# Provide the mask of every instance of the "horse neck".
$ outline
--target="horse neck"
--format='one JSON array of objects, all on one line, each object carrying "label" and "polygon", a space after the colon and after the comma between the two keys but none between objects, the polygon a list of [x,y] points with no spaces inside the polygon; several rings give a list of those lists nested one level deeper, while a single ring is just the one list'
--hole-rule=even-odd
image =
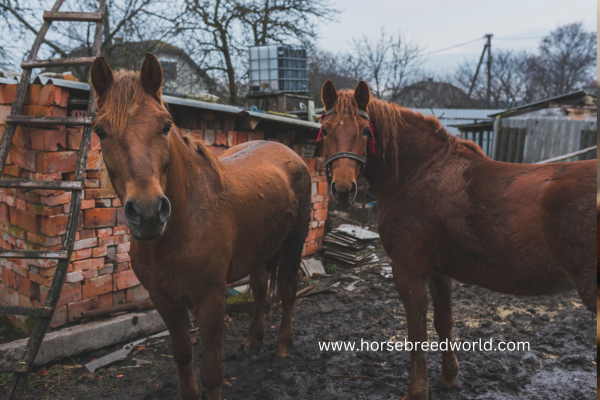
[{"label": "horse neck", "polygon": [[[385,160],[381,146],[377,146],[377,154],[369,154],[364,172],[364,176],[375,191],[391,187],[395,183],[407,178],[424,165],[429,164],[437,159],[441,159],[447,156],[451,138],[447,137],[444,129],[439,130],[422,116],[409,111],[402,114],[403,123],[397,123],[397,133],[387,145]],[[375,131],[375,138],[376,142],[382,143],[382,135]],[[393,161],[397,163],[397,173]],[[373,125],[377,126],[375,120]]]},{"label": "horse neck", "polygon": [[218,196],[222,188],[222,184],[217,173],[203,156],[190,149],[176,133],[172,138],[171,143],[170,164],[167,173],[167,189],[165,194],[171,203],[173,222],[186,223],[203,213],[214,209],[218,204]]}]

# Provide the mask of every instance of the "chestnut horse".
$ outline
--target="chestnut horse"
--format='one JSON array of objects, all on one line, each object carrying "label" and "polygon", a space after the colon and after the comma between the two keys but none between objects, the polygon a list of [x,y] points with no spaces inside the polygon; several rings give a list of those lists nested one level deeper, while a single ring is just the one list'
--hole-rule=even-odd
[{"label": "chestnut horse", "polygon": [[[595,311],[596,273],[596,234],[594,194],[596,190],[596,160],[538,165],[515,164],[493,161],[474,143],[449,135],[436,118],[371,98],[369,86],[361,80],[355,91],[336,91],[332,82],[327,80],[322,89],[322,98],[326,111],[322,119],[323,149],[331,181],[331,191],[338,205],[347,206],[354,201],[356,182],[364,164],[364,175],[377,197],[378,227],[384,249],[391,258],[394,280],[407,314],[408,340],[414,343],[428,341],[426,321],[428,304],[426,287],[429,283],[434,309],[434,326],[442,341],[452,340],[451,279],[505,293],[519,295],[552,295],[576,288],[585,305]],[[411,378],[406,399],[428,399],[428,378],[425,353],[420,346],[411,352]],[[458,362],[453,351],[445,351],[442,357],[442,371],[438,382],[444,389],[457,386]],[[369,142],[375,140],[373,152]]]},{"label": "chestnut horse", "polygon": [[97,101],[98,112],[93,129],[100,138],[104,162],[111,183],[124,207],[124,215],[133,238],[130,254],[132,267],[169,329],[180,381],[179,395],[183,399],[201,400],[201,393],[195,381],[188,312],[192,313],[197,321],[202,347],[201,380],[210,400],[220,399],[223,374],[221,354],[227,284],[250,274],[250,284],[255,300],[245,351],[254,351],[260,347],[264,333],[264,312],[268,297],[268,273],[265,264],[271,269],[271,284],[277,280],[282,303],[282,321],[278,332],[276,356],[289,357],[292,344],[292,310],[295,299],[297,273],[310,220],[311,176],[303,160],[289,148],[279,143],[264,141],[253,141],[231,148],[218,158],[201,142],[179,132],[161,98],[162,70],[156,57],[148,53],[139,73],[121,70],[114,74],[103,57],[96,58],[91,68],[91,78]]}]

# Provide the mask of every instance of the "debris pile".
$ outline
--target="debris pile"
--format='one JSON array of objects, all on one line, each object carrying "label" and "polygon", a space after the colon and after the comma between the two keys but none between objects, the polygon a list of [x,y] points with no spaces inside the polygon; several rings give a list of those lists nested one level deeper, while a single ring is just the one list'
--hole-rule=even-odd
[{"label": "debris pile", "polygon": [[375,253],[375,248],[374,244],[379,238],[378,234],[354,225],[344,224],[327,234],[324,238],[324,255],[328,261],[341,267],[364,270],[379,264],[379,259]]}]

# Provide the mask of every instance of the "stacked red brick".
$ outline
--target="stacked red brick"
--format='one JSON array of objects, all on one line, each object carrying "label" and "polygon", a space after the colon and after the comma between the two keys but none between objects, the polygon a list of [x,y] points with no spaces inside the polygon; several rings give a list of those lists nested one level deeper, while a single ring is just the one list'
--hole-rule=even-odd
[{"label": "stacked red brick", "polygon": [[[85,187],[73,257],[51,326],[58,327],[79,319],[83,310],[103,309],[148,298],[148,293],[139,283],[131,268],[129,256],[130,236],[123,215],[120,201],[112,191],[102,187],[100,147],[97,137],[93,135],[86,171]],[[0,189],[0,247],[8,249],[60,249],[65,233],[71,196],[69,191]],[[3,174],[3,178],[24,178],[40,180],[72,180],[83,128],[55,128],[17,127],[8,161]],[[51,260],[0,259],[0,303],[25,306],[42,306],[58,262]],[[234,130],[236,121],[234,116],[223,116],[220,121],[213,113],[195,114],[183,119],[181,129],[203,139],[215,154],[220,155],[226,148],[252,140],[261,140],[265,138],[264,132]],[[311,229],[304,248],[304,257],[321,248],[327,211],[326,194],[327,190],[322,159],[304,158],[313,175]],[[38,116],[67,116],[68,89],[49,85],[32,85],[26,98],[24,114]],[[0,85],[0,135],[4,133],[6,117],[9,113],[16,94],[16,85]],[[268,140],[279,141],[291,147],[294,143],[294,131],[272,134]],[[9,320],[19,328],[29,332],[32,326],[27,317],[9,315]]]},{"label": "stacked red brick", "polygon": [[323,239],[325,231],[325,224],[327,217],[328,193],[328,186],[325,174],[325,166],[323,157],[318,157],[314,158],[305,158],[312,177],[311,204],[311,222],[309,232],[304,247],[303,256],[309,255],[321,250],[323,243]]},{"label": "stacked red brick", "polygon": [[[114,193],[101,188],[100,153],[98,140],[94,136],[88,158],[84,195],[72,260],[51,327],[57,327],[79,318],[82,311],[142,300],[149,297],[131,269],[128,256],[130,236],[120,209],[121,204]],[[72,192],[63,191],[0,189],[0,247],[11,249],[59,249],[65,233]],[[72,180],[83,129],[58,127],[52,129],[20,126],[15,133],[7,165],[3,173],[4,178],[24,178],[40,180]],[[34,260],[0,259],[1,276],[0,303],[27,306],[42,306],[57,265],[55,260]],[[67,116],[68,90],[49,84],[31,86],[25,101],[24,114],[39,116]],[[0,85],[0,134],[5,132],[5,116],[9,114],[16,92],[16,85]],[[27,331],[32,328],[26,317],[9,315],[9,319],[18,327]]]}]

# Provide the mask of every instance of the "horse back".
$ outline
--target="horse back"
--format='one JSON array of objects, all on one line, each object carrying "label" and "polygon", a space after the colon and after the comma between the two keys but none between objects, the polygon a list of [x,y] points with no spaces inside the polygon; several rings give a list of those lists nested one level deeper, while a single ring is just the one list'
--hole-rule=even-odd
[{"label": "horse back", "polygon": [[291,231],[300,232],[306,236],[310,219],[311,177],[308,168],[302,159],[290,148],[277,142],[261,141],[252,141],[230,148],[219,157],[225,179],[228,181],[228,192],[222,195],[223,207],[236,231],[232,242],[233,253],[228,275],[232,280],[247,273],[247,265],[258,264],[265,262],[278,250]]}]

